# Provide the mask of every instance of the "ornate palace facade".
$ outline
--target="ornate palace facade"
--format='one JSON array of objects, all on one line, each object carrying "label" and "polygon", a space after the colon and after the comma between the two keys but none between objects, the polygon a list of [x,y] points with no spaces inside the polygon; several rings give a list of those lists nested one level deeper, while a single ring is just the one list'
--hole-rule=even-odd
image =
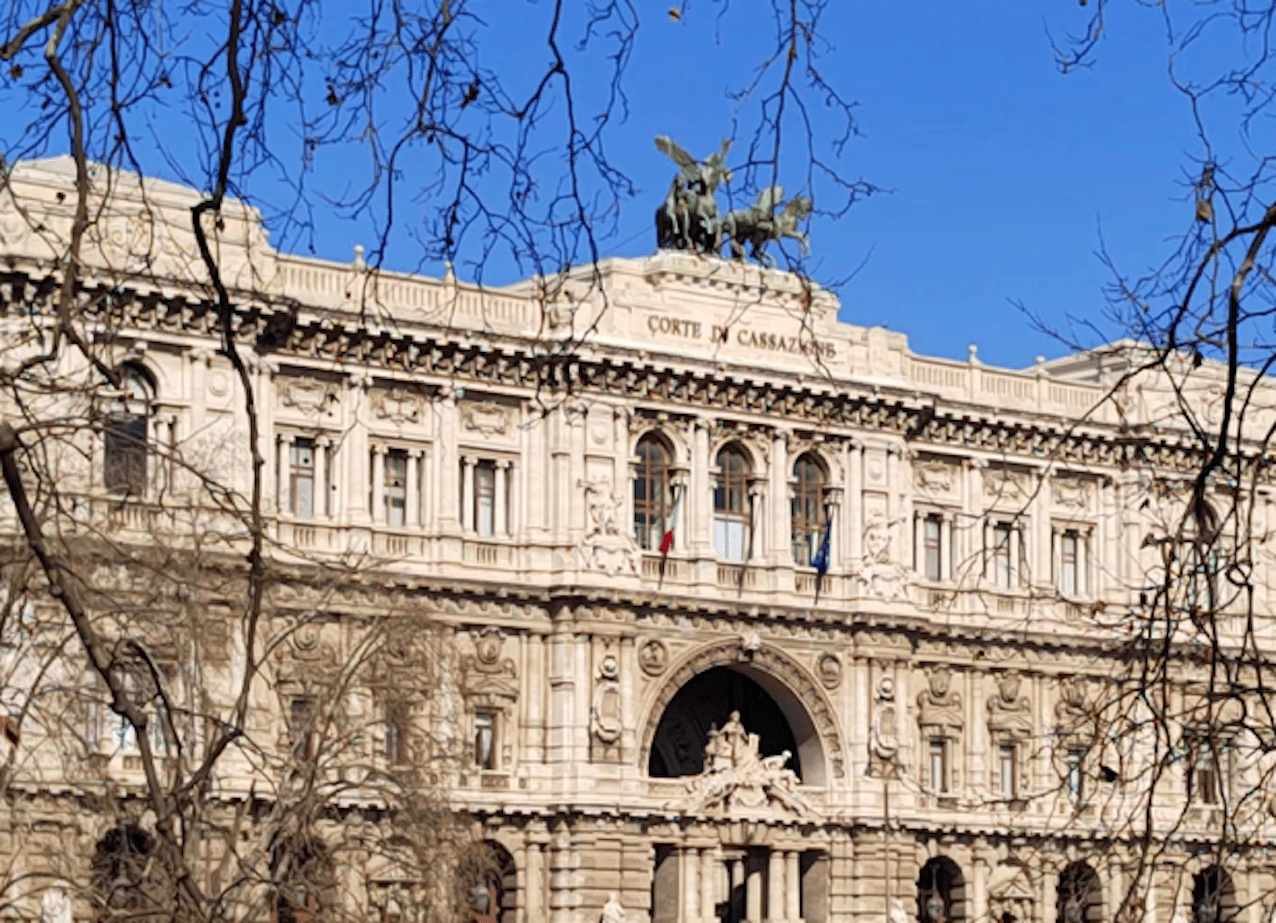
[{"label": "ornate palace facade", "polygon": [[[445,678],[465,761],[448,788],[455,809],[471,814],[504,865],[489,913],[507,923],[595,923],[612,893],[630,921],[669,923],[1110,920],[1126,902],[1143,824],[1178,817],[1136,915],[1146,923],[1206,918],[1211,905],[1263,921],[1276,877],[1266,812],[1236,822],[1226,863],[1214,851],[1222,802],[1260,766],[1189,758],[1150,820],[1128,816],[1139,794],[1103,761],[1086,729],[1094,690],[1117,669],[1112,646],[1155,565],[1153,482],[1189,478],[1195,462],[1174,419],[1174,393],[1154,379],[1113,388],[1130,360],[1131,345],[1013,370],[914,355],[903,333],[839,322],[837,300],[783,273],[684,252],[606,261],[554,283],[483,290],[462,281],[380,273],[273,251],[251,213],[236,213],[222,230],[219,250],[252,369],[272,554],[291,570],[271,588],[270,607],[323,615],[281,647],[270,695],[262,694],[254,733],[274,747],[297,746],[287,726],[307,712],[306,672],[341,653],[340,625],[378,614],[413,613],[443,629],[456,662]],[[125,382],[115,414],[73,468],[86,510],[120,541],[139,540],[197,467],[247,495],[250,460],[243,389],[219,346],[188,229],[189,191],[153,182],[146,203],[123,181],[97,225],[88,288],[114,312],[97,328]],[[30,835],[6,840],[28,874],[47,870],[74,881],[105,831],[41,755],[49,735],[25,723],[8,779],[9,813]],[[56,227],[69,165],[55,161],[20,166],[0,208],[4,335],[38,324],[56,253],[46,228]],[[88,736],[105,775],[130,785],[128,735],[96,729]],[[1202,403],[1220,398],[1217,376],[1207,364],[1192,385]],[[251,767],[218,778],[226,799],[246,790]],[[319,591],[313,576],[341,566],[358,577]],[[1258,581],[1259,612],[1272,602],[1266,577]],[[367,918],[386,910],[368,895]]]}]

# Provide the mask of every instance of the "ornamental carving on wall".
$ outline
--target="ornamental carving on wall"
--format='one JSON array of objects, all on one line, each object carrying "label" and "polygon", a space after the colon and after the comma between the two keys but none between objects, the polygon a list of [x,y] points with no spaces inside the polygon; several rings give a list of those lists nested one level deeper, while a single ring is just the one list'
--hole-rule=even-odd
[{"label": "ornamental carving on wall", "polygon": [[876,691],[870,735],[870,775],[876,778],[896,778],[898,770],[896,759],[899,750],[898,711],[893,677],[884,674],[879,680]]},{"label": "ornamental carving on wall", "polygon": [[398,424],[421,422],[424,406],[424,402],[421,394],[411,389],[397,387],[388,389],[380,389],[373,391],[370,401],[375,417]]},{"label": "ornamental carving on wall", "polygon": [[668,666],[668,650],[664,643],[658,640],[652,639],[647,641],[640,647],[638,655],[639,664],[644,673],[653,677],[664,673]]},{"label": "ornamental carving on wall", "polygon": [[983,486],[985,498],[995,503],[1019,503],[1027,500],[1030,495],[1028,477],[1024,474],[1001,468],[990,467],[983,471]]},{"label": "ornamental carving on wall", "polygon": [[947,666],[935,666],[929,673],[927,686],[918,694],[919,724],[924,730],[938,732],[946,735],[959,736],[964,727],[964,718],[961,694],[952,688],[952,672]]},{"label": "ornamental carving on wall", "polygon": [[318,381],[310,378],[277,378],[277,389],[282,406],[296,409],[307,415],[311,415],[326,411],[330,405],[338,400],[339,386],[334,383]]},{"label": "ornamental carving on wall", "polygon": [[483,436],[506,435],[511,431],[514,423],[512,409],[505,405],[492,401],[464,402],[459,405],[459,412],[462,425],[467,431],[476,432]]},{"label": "ornamental carving on wall", "polygon": [[820,655],[816,662],[816,672],[825,688],[833,691],[841,684],[843,676],[843,665],[841,660],[837,655],[827,652]]},{"label": "ornamental carving on wall", "polygon": [[1021,679],[1017,673],[1007,671],[996,678],[997,694],[988,700],[987,705],[989,728],[995,735],[1005,739],[1022,740],[1032,736],[1031,702],[1027,695],[1020,695]]},{"label": "ornamental carving on wall", "polygon": [[614,653],[608,652],[602,658],[598,667],[591,707],[591,729],[594,736],[600,743],[610,746],[619,740],[623,729],[622,691],[619,679],[619,662]]},{"label": "ornamental carving on wall", "polygon": [[517,666],[512,658],[503,656],[505,637],[496,629],[486,628],[474,636],[474,653],[463,657],[461,662],[462,684],[465,695],[480,704],[508,707],[517,700],[519,691]]},{"label": "ornamental carving on wall", "polygon": [[914,468],[914,484],[920,491],[932,495],[949,495],[953,493],[956,487],[959,470],[956,465],[946,462],[932,459],[919,461]]},{"label": "ornamental carving on wall", "polygon": [[1087,509],[1090,505],[1093,484],[1089,480],[1075,477],[1063,477],[1052,480],[1052,499],[1055,505],[1064,509],[1079,511]]},{"label": "ornamental carving on wall", "polygon": [[584,490],[586,515],[588,520],[585,532],[577,546],[577,555],[582,569],[600,571],[614,577],[623,573],[636,575],[638,570],[638,547],[632,534],[620,526],[624,508],[624,498],[614,490],[608,478],[578,482],[578,487]]}]

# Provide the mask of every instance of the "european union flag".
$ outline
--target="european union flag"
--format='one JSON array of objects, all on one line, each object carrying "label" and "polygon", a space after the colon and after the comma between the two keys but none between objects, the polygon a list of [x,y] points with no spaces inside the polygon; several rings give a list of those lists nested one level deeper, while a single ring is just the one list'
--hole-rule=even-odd
[{"label": "european union flag", "polygon": [[830,564],[831,531],[833,522],[831,509],[826,515],[826,528],[820,546],[811,563],[820,578],[827,574]]}]

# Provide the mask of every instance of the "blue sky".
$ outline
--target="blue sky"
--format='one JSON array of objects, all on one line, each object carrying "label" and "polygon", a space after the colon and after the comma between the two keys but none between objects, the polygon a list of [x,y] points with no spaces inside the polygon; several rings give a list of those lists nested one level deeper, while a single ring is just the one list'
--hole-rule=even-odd
[{"label": "blue sky", "polygon": [[[1122,271],[1138,274],[1163,260],[1192,217],[1184,179],[1198,150],[1186,103],[1166,79],[1167,42],[1158,14],[1130,0],[1109,6],[1108,32],[1090,69],[1064,76],[1056,68],[1047,30],[1061,36],[1082,26],[1089,11],[1078,3],[956,3],[951,0],[836,0],[824,11],[822,74],[853,101],[862,135],[847,146],[838,165],[888,191],[857,203],[845,217],[813,219],[811,271],[816,280],[841,280],[842,319],[904,331],[917,352],[965,358],[968,344],[977,344],[984,362],[1027,367],[1039,353],[1052,357],[1066,351],[1058,341],[1033,330],[1019,305],[1062,327],[1070,314],[1102,323],[1109,272],[1096,254],[1102,240]],[[654,135],[667,132],[698,156],[714,151],[737,113],[727,91],[742,84],[764,45],[770,24],[758,15],[770,5],[736,0],[720,20],[721,4],[689,0],[679,21],[667,15],[668,1],[639,5],[641,25],[627,76],[629,119],[612,127],[607,150],[635,185],[636,195],[624,202],[615,233],[602,241],[605,254],[639,256],[653,251],[652,215],[672,176],[670,165],[652,144]],[[546,3],[502,1],[475,5],[489,14],[479,55],[486,66],[531,75],[544,65],[544,47],[537,34]],[[325,259],[348,260],[356,243],[374,243],[380,210],[350,220],[322,207],[315,211],[314,252]],[[423,264],[413,238],[432,203],[418,197],[399,209],[403,230],[384,257],[388,268],[442,272],[442,266]],[[343,190],[358,171],[340,150],[319,157],[309,188],[326,192]],[[183,119],[161,110],[148,117],[159,141],[179,163],[188,144]],[[787,151],[780,175],[791,194],[803,185],[802,151],[796,146]],[[177,180],[175,161],[142,152],[148,171]],[[264,204],[277,192],[265,170],[246,190]],[[324,7],[325,31],[342,28],[343,5]],[[512,280],[509,270],[497,262],[483,276],[489,284]],[[310,242],[276,233],[274,241],[303,252]],[[586,81],[579,85],[585,101],[596,100],[601,87]],[[0,111],[10,111],[21,96],[0,93]],[[545,163],[554,166],[553,132],[545,140]],[[282,125],[273,137],[296,144],[295,134]],[[0,141],[10,151],[15,140],[0,129]],[[1079,331],[1079,339],[1094,342],[1094,332]]]}]

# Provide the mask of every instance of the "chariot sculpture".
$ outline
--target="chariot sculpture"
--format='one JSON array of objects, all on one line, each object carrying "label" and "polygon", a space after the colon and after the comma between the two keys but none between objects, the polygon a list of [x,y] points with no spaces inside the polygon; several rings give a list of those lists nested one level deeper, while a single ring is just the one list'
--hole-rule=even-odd
[{"label": "chariot sculpture", "polygon": [[748,255],[763,265],[770,266],[775,262],[766,249],[769,242],[795,239],[804,255],[809,252],[807,236],[798,226],[812,211],[811,199],[799,195],[783,203],[784,188],[775,184],[761,191],[752,206],[731,211],[721,218],[715,196],[719,185],[732,179],[732,172],[726,165],[726,157],[731,145],[731,140],[724,140],[719,150],[703,161],[697,160],[668,136],[662,135],[655,139],[656,147],[679,167],[663,203],[657,208],[655,220],[658,249],[673,249],[720,257],[725,245],[732,259],[744,259]]}]

